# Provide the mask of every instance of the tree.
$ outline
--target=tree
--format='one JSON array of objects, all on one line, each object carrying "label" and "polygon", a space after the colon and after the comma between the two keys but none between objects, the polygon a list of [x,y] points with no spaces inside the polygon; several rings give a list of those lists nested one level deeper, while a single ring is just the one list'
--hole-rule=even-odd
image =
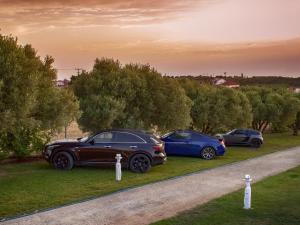
[{"label": "tree", "polygon": [[186,92],[193,102],[192,109],[191,108],[192,126],[193,128],[199,130],[204,133],[213,134],[216,132],[223,131],[234,128],[239,127],[246,127],[251,121],[252,117],[251,110],[251,106],[246,96],[241,92],[237,90],[209,85],[200,85],[194,81],[187,79],[180,79],[181,85],[185,88]]},{"label": "tree", "polygon": [[48,56],[42,61],[37,55],[35,50],[29,45],[22,46],[17,44],[17,39],[10,36],[4,36],[0,35],[0,128],[0,154],[13,154],[17,156],[21,156],[28,155],[32,151],[38,150],[44,142],[48,140],[50,134],[60,129],[66,122],[76,118],[78,111],[78,104],[73,94],[67,90],[63,89],[59,89],[54,86],[54,81],[56,78],[56,70],[51,66],[54,61],[52,57]]},{"label": "tree", "polygon": [[101,58],[103,59],[96,59],[93,70],[87,73],[83,73],[76,77],[72,77],[71,83],[75,94],[80,99],[80,108],[82,112],[79,123],[83,130],[94,132],[101,129],[114,127],[125,128],[150,129],[156,127],[160,130],[163,131],[177,127],[187,127],[190,122],[190,118],[189,114],[190,108],[190,102],[185,93],[176,80],[163,77],[154,69],[148,65],[132,64],[121,66],[119,62],[112,59]]},{"label": "tree", "polygon": [[275,131],[282,131],[286,129],[295,121],[296,116],[299,106],[299,102],[287,89],[281,88],[255,87],[244,87],[242,90],[245,92],[252,106],[253,118],[252,127],[263,132],[267,129],[266,128],[272,125],[272,129]]}]

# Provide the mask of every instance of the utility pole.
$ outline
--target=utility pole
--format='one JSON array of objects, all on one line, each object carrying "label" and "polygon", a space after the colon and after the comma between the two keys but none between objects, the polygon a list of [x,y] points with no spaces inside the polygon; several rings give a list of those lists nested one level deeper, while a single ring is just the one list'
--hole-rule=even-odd
[{"label": "utility pole", "polygon": [[80,70],[81,72],[85,69],[79,68],[75,68],[75,69],[77,72],[77,76],[81,75],[80,74]]}]

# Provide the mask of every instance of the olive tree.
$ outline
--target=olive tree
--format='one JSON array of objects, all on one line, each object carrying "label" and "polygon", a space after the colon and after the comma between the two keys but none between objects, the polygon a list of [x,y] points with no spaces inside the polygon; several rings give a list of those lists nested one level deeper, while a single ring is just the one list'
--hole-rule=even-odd
[{"label": "olive tree", "polygon": [[190,99],[186,96],[184,91],[176,80],[171,79],[164,77],[149,65],[129,64],[123,66],[116,60],[103,58],[101,59],[96,59],[93,69],[89,72],[84,72],[78,76],[72,77],[71,82],[74,92],[80,102],[80,107],[82,114],[78,121],[83,130],[94,132],[100,129],[113,127],[126,128],[150,129],[156,127],[162,131],[179,127],[183,128],[188,126],[190,122],[190,110],[191,104]]},{"label": "olive tree", "polygon": [[56,70],[51,66],[54,61],[52,57],[48,56],[41,60],[34,49],[29,45],[22,46],[17,43],[17,39],[10,36],[4,36],[0,35],[0,141],[0,154],[13,154],[17,156],[23,156],[28,154],[32,151],[38,150],[44,142],[48,140],[51,134],[64,126],[65,122],[76,118],[78,114],[78,104],[74,95],[70,91],[63,89],[59,89],[54,86],[54,81],[56,78]]},{"label": "olive tree", "polygon": [[247,96],[252,106],[253,120],[252,124],[253,128],[264,132],[266,128],[271,126],[274,131],[282,131],[286,129],[293,124],[296,119],[297,113],[299,109],[300,104],[298,99],[290,92],[286,89],[282,88],[260,87],[245,87],[242,89]]},{"label": "olive tree", "polygon": [[239,127],[247,127],[251,123],[252,117],[251,110],[251,106],[246,96],[240,91],[228,88],[218,87],[210,85],[199,84],[192,80],[186,79],[180,79],[182,85],[185,89],[188,96],[192,99],[193,103],[191,111],[192,123],[192,128],[200,131],[204,133],[213,134],[216,132],[223,131],[234,128]]}]

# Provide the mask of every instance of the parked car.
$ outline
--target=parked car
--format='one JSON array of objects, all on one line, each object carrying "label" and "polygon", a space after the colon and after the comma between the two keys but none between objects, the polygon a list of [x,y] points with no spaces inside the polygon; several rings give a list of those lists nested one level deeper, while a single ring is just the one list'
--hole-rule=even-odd
[{"label": "parked car", "polygon": [[216,135],[218,138],[223,139],[226,145],[250,146],[257,148],[258,148],[263,144],[263,140],[262,133],[258,131],[250,129],[235,129],[225,134],[220,134]]},{"label": "parked car", "polygon": [[134,172],[139,172],[143,173],[148,171],[152,166],[164,163],[166,159],[166,154],[164,150],[163,142],[154,136],[141,131],[131,130],[115,129],[113,130],[104,130],[93,135],[75,140],[67,140],[57,141],[47,144],[44,149],[43,154],[44,158],[57,169],[68,170],[72,169],[75,165],[114,165],[116,161],[115,156],[119,153],[123,158],[121,161],[122,166],[127,168]]},{"label": "parked car", "polygon": [[195,156],[199,156],[205,159],[209,160],[217,156],[222,156],[225,152],[225,146],[223,142],[218,140],[217,138],[208,136],[198,132],[189,130],[176,130],[178,131],[171,132],[162,136],[161,139],[165,144],[165,150],[168,155],[172,155]]}]

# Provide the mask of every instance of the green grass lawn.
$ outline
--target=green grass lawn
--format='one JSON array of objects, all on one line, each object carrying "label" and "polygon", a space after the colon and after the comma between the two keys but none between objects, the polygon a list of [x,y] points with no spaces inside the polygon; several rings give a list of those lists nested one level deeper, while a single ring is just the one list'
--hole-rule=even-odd
[{"label": "green grass lawn", "polygon": [[268,178],[256,184],[252,185],[252,209],[248,210],[243,210],[243,190],[227,195],[191,210],[187,211],[169,219],[163,220],[153,224],[158,225],[295,225],[300,224],[300,193],[299,189],[300,185],[300,167],[288,171],[276,176]]},{"label": "green grass lawn", "polygon": [[210,161],[206,161],[199,158],[179,157],[169,157],[166,164],[154,167],[147,174],[136,174],[129,171],[123,171],[123,178],[121,182],[115,182],[114,168],[76,168],[70,171],[59,171],[52,168],[45,162],[0,165],[0,217],[12,215],[60,205],[84,199],[90,197],[104,195],[115,191],[164,179],[226,164],[266,154],[291,147],[300,145],[300,138],[292,136],[289,134],[273,134],[269,135],[265,135],[265,143],[261,148],[257,150],[249,148],[229,148],[225,155]]}]

